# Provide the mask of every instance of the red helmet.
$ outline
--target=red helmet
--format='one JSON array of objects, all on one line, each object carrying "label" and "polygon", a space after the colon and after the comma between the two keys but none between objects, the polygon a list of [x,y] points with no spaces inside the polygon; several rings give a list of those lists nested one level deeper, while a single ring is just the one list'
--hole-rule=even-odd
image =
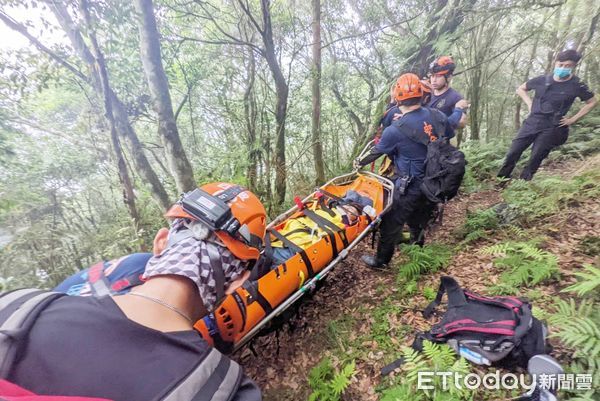
[{"label": "red helmet", "polygon": [[455,71],[456,66],[451,56],[441,56],[431,63],[429,67],[429,72],[434,75],[444,75],[451,74]]},{"label": "red helmet", "polygon": [[418,76],[412,73],[406,73],[399,77],[394,88],[394,99],[397,101],[401,101],[412,98],[419,98],[423,96],[423,87]]},{"label": "red helmet", "polygon": [[[231,211],[231,215],[239,224],[239,228],[233,233],[215,228],[214,233],[232,253],[237,258],[245,261],[258,259],[266,229],[266,211],[261,202],[255,194],[235,184],[216,182],[198,187],[205,193],[217,197],[228,191],[234,196],[223,198]],[[200,220],[184,209],[183,199],[168,210],[164,217],[171,218],[185,218],[193,220]]]}]

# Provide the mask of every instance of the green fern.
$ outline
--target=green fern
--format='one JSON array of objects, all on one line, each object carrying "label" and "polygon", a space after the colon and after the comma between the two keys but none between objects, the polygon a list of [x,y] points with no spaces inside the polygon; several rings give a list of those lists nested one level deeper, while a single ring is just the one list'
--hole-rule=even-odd
[{"label": "green fern", "polygon": [[575,293],[580,296],[584,296],[590,293],[600,286],[600,269],[589,264],[585,264],[584,267],[585,272],[577,272],[573,274],[580,279],[579,282],[563,289],[562,292],[570,292]]},{"label": "green fern", "polygon": [[513,238],[522,238],[526,236],[527,235],[527,231],[517,225],[511,224],[505,227],[505,229],[506,233]]},{"label": "green fern", "polygon": [[462,226],[455,231],[455,232],[458,237],[463,239],[463,243],[469,243],[487,236],[489,232],[495,229],[499,226],[499,218],[494,208],[467,213],[467,217]]},{"label": "green fern", "polygon": [[402,245],[400,248],[403,258],[402,262],[398,265],[398,278],[402,281],[410,281],[415,279],[425,273],[432,273],[446,266],[450,260],[452,255],[452,251],[449,247],[439,244],[432,244],[421,247],[416,245]]},{"label": "green fern", "polygon": [[551,253],[541,249],[529,242],[505,242],[483,248],[480,253],[495,256],[494,265],[506,270],[501,276],[501,284],[504,289],[511,286],[516,287],[524,285],[530,286],[538,284],[558,274],[558,258]]},{"label": "green fern", "polygon": [[[592,374],[593,382],[597,384],[600,379],[600,317],[599,304],[588,301],[581,302],[570,299],[569,301],[559,300],[556,304],[556,310],[547,316],[549,324],[554,330],[551,336],[559,339],[564,345],[573,350],[570,358],[572,362],[569,370],[575,373],[585,373]],[[596,396],[600,395],[596,389]]]},{"label": "green fern", "polygon": [[353,361],[346,365],[339,371],[336,370],[329,358],[324,358],[320,363],[311,369],[308,379],[312,392],[309,397],[309,401],[339,401],[343,392],[344,392],[350,383],[351,378],[355,372],[355,362]]},{"label": "green fern", "polygon": [[600,196],[600,171],[591,171],[569,180],[556,176],[542,176],[533,181],[515,180],[503,192],[503,198],[510,205],[518,209],[521,220],[531,221],[537,218],[560,212],[568,204]]},{"label": "green fern", "polygon": [[445,391],[441,378],[437,376],[432,377],[432,384],[434,388],[431,390],[417,389],[419,372],[445,371],[459,373],[464,376],[471,371],[471,367],[465,359],[458,357],[454,351],[446,345],[423,341],[423,349],[420,353],[409,347],[405,347],[401,350],[405,363],[401,366],[401,371],[397,376],[400,382],[382,392],[381,400],[386,401],[455,401],[472,400],[477,396],[476,392],[464,388],[458,388],[448,381]]}]

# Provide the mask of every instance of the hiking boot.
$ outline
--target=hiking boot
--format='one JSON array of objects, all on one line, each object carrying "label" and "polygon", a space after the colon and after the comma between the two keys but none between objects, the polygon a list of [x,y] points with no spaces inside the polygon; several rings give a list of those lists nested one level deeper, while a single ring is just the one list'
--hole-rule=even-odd
[{"label": "hiking boot", "polygon": [[369,268],[377,270],[386,270],[388,266],[386,264],[378,262],[376,256],[370,255],[362,255],[361,257],[361,261],[365,263]]}]

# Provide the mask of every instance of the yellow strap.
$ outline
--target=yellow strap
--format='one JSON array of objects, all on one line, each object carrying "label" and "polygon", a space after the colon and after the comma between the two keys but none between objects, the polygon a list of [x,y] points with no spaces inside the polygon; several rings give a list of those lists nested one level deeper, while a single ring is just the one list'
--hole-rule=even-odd
[{"label": "yellow strap", "polygon": [[299,271],[299,276],[300,280],[298,288],[300,289],[303,285],[305,280],[305,276],[303,271]]}]

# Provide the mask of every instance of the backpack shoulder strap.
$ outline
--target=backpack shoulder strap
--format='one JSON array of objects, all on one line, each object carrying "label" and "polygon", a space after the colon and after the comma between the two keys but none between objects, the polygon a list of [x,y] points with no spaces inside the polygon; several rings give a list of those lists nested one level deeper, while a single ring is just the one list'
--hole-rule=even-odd
[{"label": "backpack shoulder strap", "polygon": [[540,89],[539,93],[536,93],[536,95],[540,98],[538,99],[542,99],[551,85],[553,80],[553,79],[552,75],[546,75],[545,78],[544,82],[544,86]]},{"label": "backpack shoulder strap", "polygon": [[[428,136],[423,133],[420,129],[416,128],[407,129],[402,131],[408,138],[414,142],[422,144],[427,146],[429,142]],[[399,128],[403,127],[405,121],[402,117],[394,123],[394,126],[399,129]],[[427,108],[424,109],[428,110]]]},{"label": "backpack shoulder strap", "polygon": [[444,293],[447,293],[448,299],[448,308],[464,305],[468,302],[467,301],[464,293],[454,278],[449,276],[443,276],[441,279],[439,288],[435,299],[427,306],[423,312],[424,318],[429,318],[440,303],[443,297]]},{"label": "backpack shoulder strap", "polygon": [[242,378],[242,373],[240,365],[226,357],[215,349],[211,349],[207,356],[198,364],[190,374],[164,397],[161,401],[176,401],[183,400],[206,401],[228,401],[232,399],[238,388]]},{"label": "backpack shoulder strap", "polygon": [[445,124],[447,124],[447,118],[445,114],[439,110],[426,107],[430,114],[432,121],[434,125],[434,131],[439,139],[442,139],[444,136],[445,128]]},{"label": "backpack shoulder strap", "polygon": [[22,289],[1,295],[0,298],[0,378],[5,378],[9,373],[16,354],[18,343],[22,336],[28,332],[39,314],[43,310],[53,301],[65,295],[60,293],[42,291],[33,289]]}]

